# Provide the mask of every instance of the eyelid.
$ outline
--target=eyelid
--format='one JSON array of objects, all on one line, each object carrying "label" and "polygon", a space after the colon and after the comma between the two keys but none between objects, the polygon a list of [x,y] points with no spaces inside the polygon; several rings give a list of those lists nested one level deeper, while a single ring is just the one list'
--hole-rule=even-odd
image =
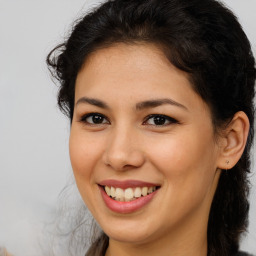
[{"label": "eyelid", "polygon": [[146,122],[150,119],[156,117],[161,117],[165,118],[170,122],[167,124],[159,125],[155,125],[149,124],[147,125],[158,127],[162,127],[167,126],[173,124],[179,124],[179,121],[176,119],[172,117],[162,114],[152,114],[148,115],[145,119],[144,118],[143,125],[146,125]]},{"label": "eyelid", "polygon": [[[147,125],[161,128],[162,127],[167,126],[173,124],[179,124],[179,121],[176,119],[172,117],[162,114],[151,114],[147,116],[143,119],[142,125]],[[103,114],[96,112],[91,112],[81,116],[78,121],[86,125],[93,126],[98,126],[107,124],[111,124],[108,118]],[[153,117],[160,117],[164,118],[169,122],[166,124],[158,124],[160,125],[154,124],[147,124],[147,123],[151,118],[155,118]],[[91,123],[85,120],[88,118],[94,116],[99,116],[106,120],[106,122],[98,123]]]},{"label": "eyelid", "polygon": [[[91,112],[83,115],[79,118],[79,122],[83,123],[87,125],[96,126],[108,124],[110,124],[110,122],[108,118],[104,115],[100,113],[96,112]],[[92,117],[93,116],[100,116],[106,120],[107,120],[107,124],[106,122],[98,124],[95,124],[87,122],[86,120],[88,117]]]}]

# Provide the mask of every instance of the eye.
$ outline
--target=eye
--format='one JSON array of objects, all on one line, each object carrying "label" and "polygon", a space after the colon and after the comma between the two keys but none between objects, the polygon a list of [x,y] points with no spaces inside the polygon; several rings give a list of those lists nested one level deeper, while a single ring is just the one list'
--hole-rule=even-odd
[{"label": "eye", "polygon": [[91,125],[108,124],[109,124],[109,122],[105,116],[101,114],[97,113],[90,113],[85,115],[81,118],[81,120],[80,121],[84,123],[90,124]]},{"label": "eye", "polygon": [[164,126],[175,123],[177,123],[179,122],[175,119],[171,117],[164,115],[157,114],[153,114],[153,115],[148,116],[144,122],[142,123],[145,124],[156,126]]}]

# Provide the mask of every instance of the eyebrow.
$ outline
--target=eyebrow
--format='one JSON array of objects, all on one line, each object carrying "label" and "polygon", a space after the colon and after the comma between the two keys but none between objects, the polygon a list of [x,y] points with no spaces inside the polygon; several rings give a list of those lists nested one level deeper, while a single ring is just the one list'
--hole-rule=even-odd
[{"label": "eyebrow", "polygon": [[164,98],[162,99],[156,99],[144,101],[136,104],[136,109],[138,110],[142,110],[144,109],[157,107],[162,105],[169,104],[178,107],[182,108],[188,111],[187,107],[186,107],[180,103],[177,102],[169,98]]},{"label": "eyebrow", "polygon": [[76,105],[83,103],[91,104],[92,105],[96,106],[100,108],[107,109],[109,109],[109,106],[104,102],[100,100],[92,98],[84,97],[80,98],[76,103]]},{"label": "eyebrow", "polygon": [[[140,110],[157,107],[162,105],[169,104],[178,107],[182,108],[188,111],[187,107],[186,107],[180,103],[177,102],[169,98],[165,98],[161,99],[154,99],[141,102],[137,103],[136,106],[136,110]],[[84,103],[96,106],[100,108],[106,109],[110,109],[110,107],[104,102],[98,99],[85,97],[81,97],[76,103],[76,105],[83,103]]]}]

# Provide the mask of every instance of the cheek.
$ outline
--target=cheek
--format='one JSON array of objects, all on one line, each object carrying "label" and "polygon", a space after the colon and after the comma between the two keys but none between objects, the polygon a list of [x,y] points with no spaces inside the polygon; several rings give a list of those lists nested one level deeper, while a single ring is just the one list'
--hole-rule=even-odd
[{"label": "cheek", "polygon": [[[216,159],[215,157],[213,140],[208,136],[203,137],[196,133],[192,136],[184,134],[180,137],[175,137],[164,140],[159,143],[155,142],[154,152],[151,151],[153,165],[163,174],[165,186],[163,186],[166,199],[159,207],[164,209],[170,222],[190,214],[201,207],[208,209],[212,201],[212,197],[215,191],[215,169],[214,162]],[[172,209],[172,215],[169,215],[170,209]]]},{"label": "cheek", "polygon": [[72,168],[76,179],[77,183],[82,182],[92,182],[91,178],[94,169],[100,157],[101,153],[101,147],[94,138],[94,136],[87,135],[73,127],[71,130],[69,142],[69,151]]},{"label": "cheek", "polygon": [[159,171],[161,171],[165,177],[169,185],[173,187],[186,186],[186,189],[198,185],[198,189],[206,187],[212,180],[215,172],[216,158],[215,146],[211,130],[206,130],[203,134],[196,129],[189,132],[187,131],[176,135],[174,134],[160,141],[156,141],[151,144],[155,146],[151,149],[152,161]]},{"label": "cheek", "polygon": [[92,199],[95,195],[95,189],[97,185],[95,185],[95,181],[93,178],[94,171],[96,166],[99,161],[100,150],[100,146],[95,142],[94,136],[85,136],[85,134],[79,130],[74,129],[76,128],[71,128],[69,143],[69,150],[71,163],[74,175],[76,181],[77,187],[85,203],[89,209],[94,209],[93,205],[94,203]]}]

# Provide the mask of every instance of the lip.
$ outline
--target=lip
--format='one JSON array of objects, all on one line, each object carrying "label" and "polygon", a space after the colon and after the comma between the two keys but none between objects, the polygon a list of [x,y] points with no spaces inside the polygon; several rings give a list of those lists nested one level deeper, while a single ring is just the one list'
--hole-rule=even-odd
[{"label": "lip", "polygon": [[126,180],[122,181],[111,179],[107,179],[109,180],[104,180],[99,183],[98,184],[98,185],[103,186],[105,186],[125,189],[128,188],[145,187],[154,187],[154,186],[158,187],[160,186],[159,184],[155,184],[153,183],[136,180]]},{"label": "lip", "polygon": [[127,188],[144,187],[159,186],[156,184],[133,180],[120,181],[114,180],[106,180],[98,184],[104,202],[107,207],[112,211],[121,214],[126,214],[135,212],[139,210],[151,202],[151,201],[158,191],[158,189],[151,193],[145,196],[143,196],[137,199],[132,201],[126,202],[117,201],[108,196],[105,191],[104,186],[111,186],[120,188],[124,189]]}]

